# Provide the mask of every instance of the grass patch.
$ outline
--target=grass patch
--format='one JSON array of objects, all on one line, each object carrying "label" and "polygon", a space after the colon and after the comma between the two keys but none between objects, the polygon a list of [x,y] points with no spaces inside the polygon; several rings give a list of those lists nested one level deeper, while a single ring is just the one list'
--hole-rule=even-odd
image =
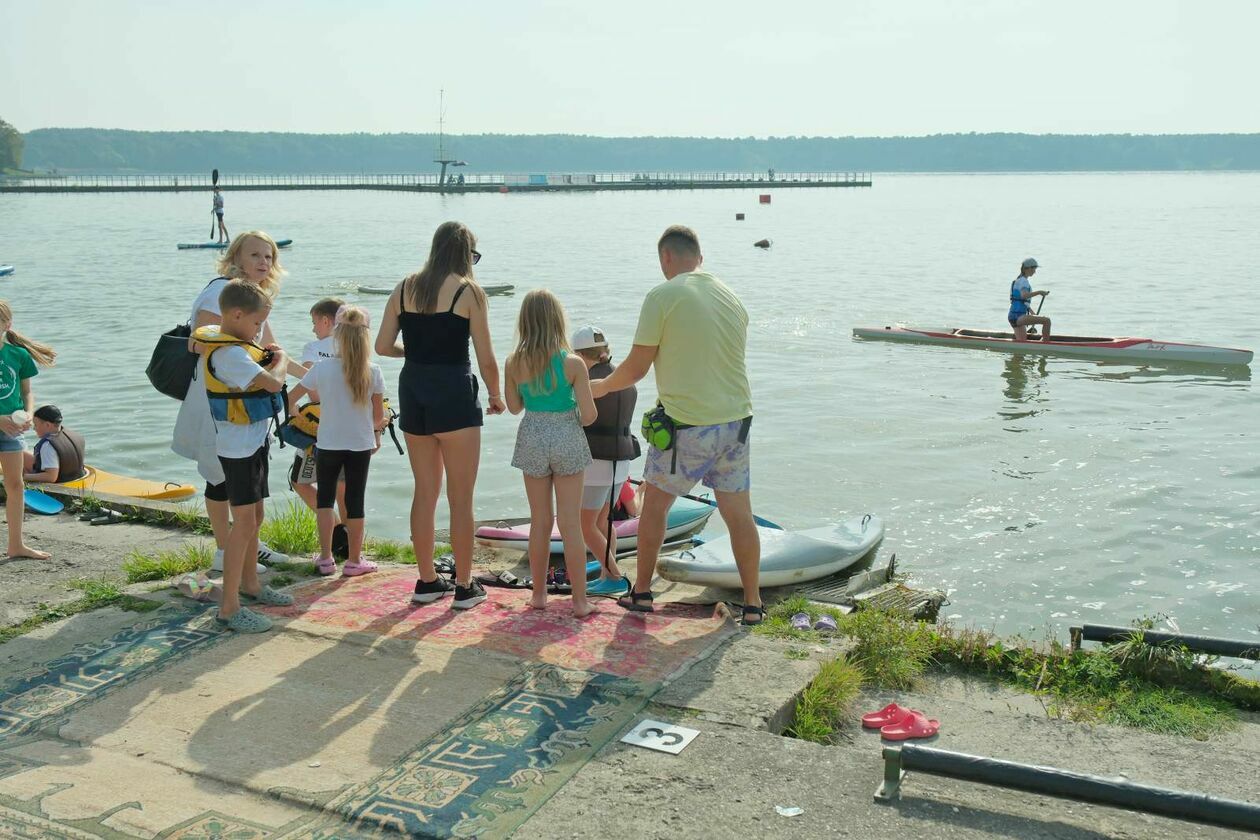
[{"label": "grass patch", "polygon": [[0,628],[0,644],[28,633],[45,624],[105,607],[114,606],[133,612],[147,612],[158,608],[162,605],[158,602],[135,597],[122,592],[118,584],[102,579],[81,579],[68,582],[68,586],[83,593],[82,598],[65,604],[51,605],[42,603],[37,606],[35,614],[22,622]]},{"label": "grass patch", "polygon": [[[416,562],[415,552],[412,544],[391,540],[370,538],[365,540],[364,551],[379,561],[385,562],[409,564]],[[449,553],[453,550],[448,543],[435,543],[433,554],[434,560]]]},{"label": "grass patch", "polygon": [[850,719],[855,701],[863,684],[862,670],[842,655],[822,665],[817,676],[804,691],[797,703],[794,720],[787,733],[793,737],[818,743],[831,743],[837,729]]},{"label": "grass patch", "polygon": [[213,546],[208,543],[186,544],[177,550],[165,550],[152,554],[134,551],[126,556],[122,564],[122,570],[128,583],[167,579],[182,574],[210,568],[213,560]]},{"label": "grass patch", "polygon": [[273,549],[289,556],[311,554],[319,548],[318,528],[315,513],[299,501],[291,500],[277,513],[270,510],[263,522],[260,533],[260,539]]},{"label": "grass patch", "polygon": [[[798,595],[773,606],[757,632],[771,637],[799,641],[821,641],[826,634],[792,629],[789,618],[798,611],[810,615],[811,623],[824,613],[837,619],[838,633],[855,643],[848,660],[870,686],[902,690],[912,688],[932,664],[957,668],[1038,696],[1049,716],[1088,722],[1102,722],[1203,739],[1236,725],[1238,708],[1260,710],[1260,684],[1208,665],[1212,663],[1178,645],[1146,645],[1138,632],[1125,641],[1095,650],[1070,651],[1054,638],[1037,645],[1023,639],[1002,639],[982,630],[924,623],[902,614],[867,609],[843,616],[834,608],[813,604]],[[1153,619],[1137,621],[1137,629],[1151,629]],[[814,731],[812,722],[804,730]]]},{"label": "grass patch", "polygon": [[169,524],[179,527],[199,535],[209,535],[213,533],[210,523],[200,504],[195,502],[185,502],[179,504],[173,513],[167,515]]}]

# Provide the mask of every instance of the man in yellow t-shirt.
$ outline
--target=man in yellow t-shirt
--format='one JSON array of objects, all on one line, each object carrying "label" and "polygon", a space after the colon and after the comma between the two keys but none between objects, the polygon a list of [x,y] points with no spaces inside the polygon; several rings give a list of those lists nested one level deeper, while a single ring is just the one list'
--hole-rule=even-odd
[{"label": "man in yellow t-shirt", "polygon": [[666,281],[650,290],[642,307],[632,350],[611,376],[591,383],[596,398],[634,385],[654,366],[660,403],[676,427],[673,448],[666,452],[650,446],[645,475],[646,488],[638,533],[638,571],[634,589],[617,603],[630,610],[647,612],[653,610],[650,588],[664,536],[668,511],[676,497],[688,493],[699,481],[714,490],[721,516],[727,526],[744,593],[743,624],[759,624],[764,616],[758,585],[760,545],[750,499],[749,433],[752,419],[751,395],[745,365],[748,313],[732,290],[714,276],[701,270],[703,258],[696,232],[678,224],[667,229],[658,242],[658,257]]}]

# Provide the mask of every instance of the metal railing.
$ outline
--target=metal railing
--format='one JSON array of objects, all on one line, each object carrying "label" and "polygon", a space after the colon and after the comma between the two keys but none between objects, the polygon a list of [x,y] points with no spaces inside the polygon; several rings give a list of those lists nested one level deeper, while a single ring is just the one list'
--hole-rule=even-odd
[{"label": "metal railing", "polygon": [[[870,185],[871,173],[847,172],[775,172],[678,172],[645,171],[641,172],[583,173],[460,173],[448,176],[446,185],[454,187],[596,187],[605,185],[644,186],[673,186],[721,184],[777,185],[800,184]],[[221,187],[250,189],[318,187],[341,188],[378,188],[440,187],[439,176],[432,173],[346,173],[300,174],[223,173],[218,182]],[[211,188],[211,177],[208,173],[132,174],[59,174],[0,177],[1,186],[59,189],[119,189],[151,190]]]}]

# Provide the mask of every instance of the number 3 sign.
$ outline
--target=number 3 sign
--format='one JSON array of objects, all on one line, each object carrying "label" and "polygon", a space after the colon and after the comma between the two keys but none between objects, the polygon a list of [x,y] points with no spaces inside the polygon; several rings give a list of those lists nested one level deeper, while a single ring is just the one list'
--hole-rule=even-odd
[{"label": "number 3 sign", "polygon": [[664,722],[648,719],[644,719],[621,739],[622,742],[672,754],[679,754],[700,732],[698,730],[677,726]]}]

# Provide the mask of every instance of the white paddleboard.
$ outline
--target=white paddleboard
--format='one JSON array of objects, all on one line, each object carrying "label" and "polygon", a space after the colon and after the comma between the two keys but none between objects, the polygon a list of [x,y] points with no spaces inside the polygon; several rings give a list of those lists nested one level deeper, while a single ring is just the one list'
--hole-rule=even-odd
[{"label": "white paddleboard", "polygon": [[[758,527],[761,544],[760,583],[761,587],[774,587],[800,583],[824,577],[846,569],[868,554],[883,540],[884,525],[880,516],[868,515],[845,522],[802,531],[784,531]],[[725,536],[674,556],[660,558],[658,569],[660,576],[667,580],[710,586],[737,588],[741,585],[729,537]]]}]

